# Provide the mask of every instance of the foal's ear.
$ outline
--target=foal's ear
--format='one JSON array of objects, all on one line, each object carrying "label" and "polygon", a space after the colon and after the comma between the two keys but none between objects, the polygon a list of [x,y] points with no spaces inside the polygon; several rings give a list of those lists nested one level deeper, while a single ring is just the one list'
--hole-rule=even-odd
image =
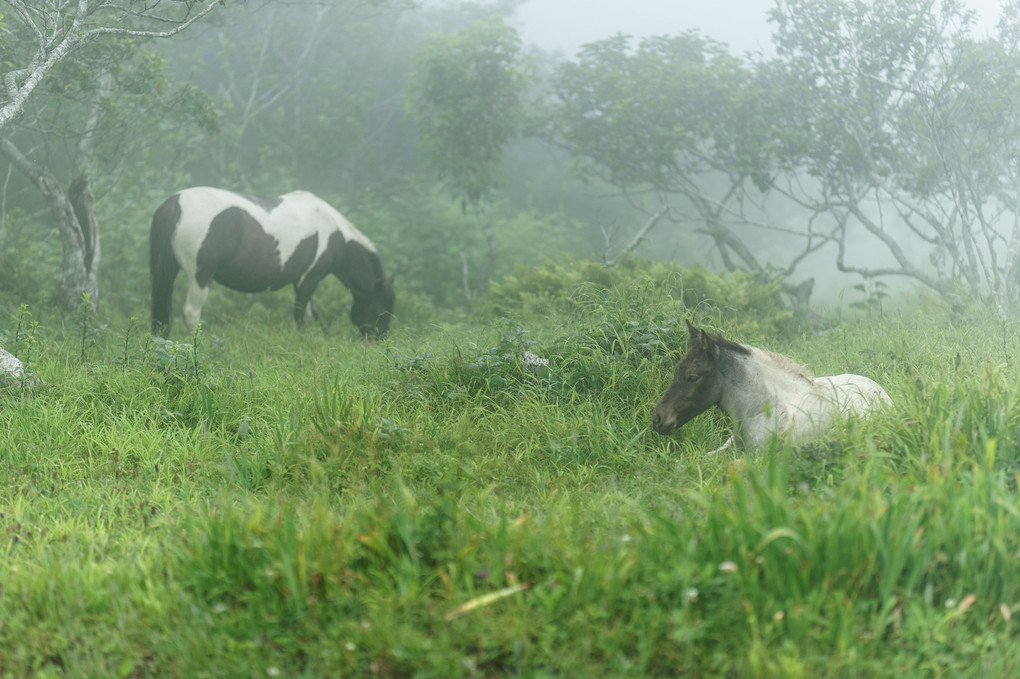
[{"label": "foal's ear", "polygon": [[688,346],[692,346],[696,344],[704,345],[706,339],[707,339],[704,332],[693,325],[691,323],[688,319],[684,319],[687,327],[689,341],[688,342]]},{"label": "foal's ear", "polygon": [[698,328],[691,324],[689,320],[685,319],[688,331],[688,349],[696,347],[703,351],[708,352],[713,360],[718,359],[720,352],[719,347],[714,340],[714,336],[704,330]]}]

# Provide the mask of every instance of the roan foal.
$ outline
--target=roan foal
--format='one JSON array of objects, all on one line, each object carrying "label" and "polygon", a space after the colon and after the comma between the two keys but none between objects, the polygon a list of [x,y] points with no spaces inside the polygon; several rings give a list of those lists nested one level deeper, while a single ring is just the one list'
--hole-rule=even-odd
[{"label": "roan foal", "polygon": [[782,435],[792,443],[800,444],[822,437],[832,424],[852,416],[865,416],[877,408],[890,404],[891,400],[882,387],[869,378],[852,374],[816,377],[786,357],[751,346],[733,342],[695,327],[687,321],[689,341],[687,351],[677,364],[673,381],[653,410],[652,425],[658,433],[668,435],[712,406],[718,406],[732,421],[733,435],[716,452],[724,450],[737,443],[750,450],[759,449],[771,436]]}]

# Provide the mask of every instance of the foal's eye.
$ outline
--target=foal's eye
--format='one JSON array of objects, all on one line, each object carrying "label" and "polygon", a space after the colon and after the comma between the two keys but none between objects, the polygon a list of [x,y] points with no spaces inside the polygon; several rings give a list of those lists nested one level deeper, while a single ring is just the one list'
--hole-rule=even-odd
[{"label": "foal's eye", "polygon": [[692,374],[687,376],[687,381],[691,383],[694,383],[700,380],[700,376],[695,374]]}]

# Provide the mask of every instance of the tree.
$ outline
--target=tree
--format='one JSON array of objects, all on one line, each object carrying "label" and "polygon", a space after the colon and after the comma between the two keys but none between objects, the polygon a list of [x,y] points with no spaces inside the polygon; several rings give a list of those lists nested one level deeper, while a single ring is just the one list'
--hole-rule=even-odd
[{"label": "tree", "polygon": [[520,55],[521,42],[515,31],[499,19],[477,22],[470,28],[451,35],[436,34],[425,42],[418,57],[416,77],[407,106],[417,125],[421,152],[454,197],[470,207],[487,244],[487,253],[477,272],[474,287],[470,284],[466,254],[462,253],[465,295],[469,306],[486,285],[489,271],[497,255],[497,243],[487,215],[487,208],[500,181],[499,165],[508,143],[518,135],[522,127],[528,71]]},{"label": "tree", "polygon": [[395,129],[402,120],[399,89],[412,57],[413,41],[403,34],[410,0],[334,0],[322,3],[282,3],[277,0],[249,0],[245,5],[227,8],[181,39],[168,42],[161,49],[178,70],[217,101],[222,117],[217,137],[202,147],[197,181],[255,192],[279,191],[288,186],[298,186],[330,196],[341,189],[348,196],[359,182],[371,183],[376,165],[374,142],[394,143],[402,150],[413,146],[405,131]]},{"label": "tree", "polygon": [[[811,211],[813,235],[836,244],[838,268],[869,278],[882,275],[904,275],[944,295],[961,283],[972,295],[996,306],[1002,313],[1017,302],[1020,238],[1020,88],[1020,51],[1006,40],[975,40],[970,33],[972,17],[957,0],[921,3],[911,0],[887,0],[851,3],[779,0],[771,18],[776,24],[777,66],[787,74],[787,107],[772,130],[786,145],[781,178],[773,186]],[[870,253],[851,261],[851,250]]]},{"label": "tree", "polygon": [[0,130],[20,114],[26,101],[47,74],[58,64],[86,45],[105,36],[127,36],[139,38],[164,38],[173,36],[211,12],[222,0],[150,0],[142,4],[128,0],[51,0],[43,5],[22,0],[6,0],[13,13],[9,18],[13,26],[7,30],[22,36],[30,36],[24,47],[9,55],[5,64],[24,64],[3,73],[3,98],[0,102]]},{"label": "tree", "polygon": [[[765,122],[781,104],[772,98],[767,76],[730,54],[724,46],[690,31],[682,35],[654,37],[639,41],[634,48],[630,37],[621,35],[584,46],[577,61],[561,65],[552,81],[556,102],[550,115],[550,129],[555,140],[575,157],[577,171],[584,178],[602,180],[633,197],[651,193],[660,206],[620,253],[606,255],[609,263],[638,244],[667,213],[675,220],[702,224],[700,232],[712,239],[725,267],[764,271],[765,266],[737,230],[757,219],[744,208],[760,199],[770,180],[769,169],[776,149]],[[818,247],[809,241],[800,256]],[[795,256],[788,264],[790,273],[800,258]]]},{"label": "tree", "polygon": [[[100,253],[99,229],[90,174],[97,132],[125,52],[112,47],[104,52],[101,38],[112,35],[137,39],[172,37],[210,12],[219,0],[174,2],[168,3],[155,0],[143,4],[110,0],[55,0],[41,6],[20,0],[7,0],[12,9],[12,39],[5,41],[6,64],[24,64],[3,74],[3,97],[0,101],[0,153],[29,178],[34,186],[45,196],[61,236],[63,255],[58,287],[61,306],[66,310],[76,309],[86,294],[93,305],[99,298],[97,276]],[[12,122],[22,114],[31,94],[62,65],[66,66],[65,83],[56,90],[71,87],[83,109],[70,182],[66,188],[47,164],[37,163],[17,146],[9,130]],[[85,55],[78,64],[69,57]],[[60,115],[59,107],[45,117]]]}]

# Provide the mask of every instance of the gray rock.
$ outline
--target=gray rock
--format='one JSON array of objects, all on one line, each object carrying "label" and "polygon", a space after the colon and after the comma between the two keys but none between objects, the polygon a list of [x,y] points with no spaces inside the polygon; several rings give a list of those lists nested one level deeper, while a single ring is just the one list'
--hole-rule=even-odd
[{"label": "gray rock", "polygon": [[0,348],[0,385],[6,384],[20,387],[24,376],[24,368],[22,362],[17,358],[2,348]]}]

